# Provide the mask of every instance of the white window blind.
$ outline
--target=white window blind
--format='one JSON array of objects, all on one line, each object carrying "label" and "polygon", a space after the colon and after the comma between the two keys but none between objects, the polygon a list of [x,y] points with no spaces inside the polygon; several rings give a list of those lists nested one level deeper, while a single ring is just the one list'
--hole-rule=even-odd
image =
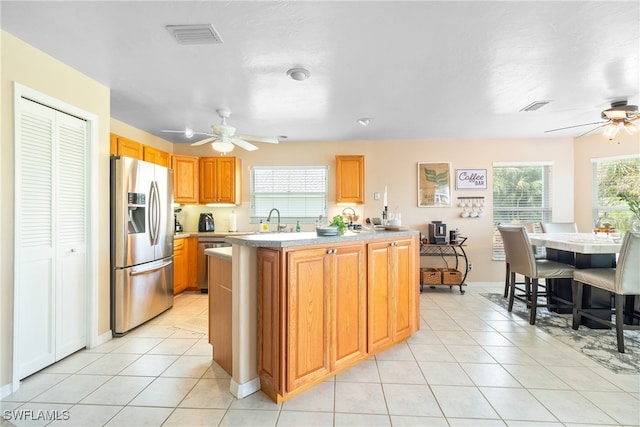
[{"label": "white window blind", "polygon": [[632,156],[592,159],[593,175],[593,224],[595,225],[599,218],[606,214],[618,223],[618,228],[623,232],[631,228],[633,216],[626,202],[617,197],[620,192],[633,192],[637,194],[640,190],[640,156]]},{"label": "white window blind", "polygon": [[327,216],[327,178],[328,170],[326,166],[306,166],[268,167],[256,166],[251,169],[251,221],[256,222],[267,217],[272,208],[276,208],[280,213],[282,223],[297,221],[304,223],[313,223],[321,216]]},{"label": "white window blind", "polygon": [[529,232],[541,232],[540,223],[551,221],[552,216],[551,195],[551,187],[552,165],[548,164],[494,164],[493,169],[493,225],[494,229],[493,248],[493,259],[504,259],[503,245],[496,225],[503,223],[520,223],[526,226]]}]

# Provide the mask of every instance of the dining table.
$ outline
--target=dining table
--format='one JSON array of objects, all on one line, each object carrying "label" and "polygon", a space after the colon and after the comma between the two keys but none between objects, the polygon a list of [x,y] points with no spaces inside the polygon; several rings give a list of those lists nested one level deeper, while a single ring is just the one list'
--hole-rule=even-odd
[{"label": "dining table", "polygon": [[[529,233],[529,240],[533,246],[545,248],[545,257],[551,260],[570,264],[579,269],[588,268],[615,268],[617,259],[621,246],[621,237],[619,233],[611,234],[579,233]],[[583,297],[583,307],[588,308],[600,309],[597,316],[607,319],[611,319],[611,294],[606,291],[589,286],[585,286]],[[552,279],[550,292],[565,300],[573,301],[570,279]],[[582,323],[591,328],[600,329],[604,326],[583,317]],[[571,313],[571,309],[567,307],[554,310],[560,313]]]}]

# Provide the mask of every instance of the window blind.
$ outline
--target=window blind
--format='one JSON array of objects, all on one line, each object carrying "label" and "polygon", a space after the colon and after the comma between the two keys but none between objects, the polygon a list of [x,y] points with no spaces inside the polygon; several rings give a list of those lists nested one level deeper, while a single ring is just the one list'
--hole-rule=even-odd
[{"label": "window blind", "polygon": [[551,191],[552,164],[494,164],[493,169],[493,225],[494,229],[493,240],[493,259],[504,259],[504,253],[502,241],[497,230],[497,225],[507,223],[520,223],[526,226],[529,232],[541,232],[540,223],[552,220]]},{"label": "window blind", "polygon": [[299,221],[303,223],[313,223],[321,216],[327,216],[327,182],[328,168],[324,166],[310,166],[266,167],[256,166],[251,169],[251,221],[256,222],[267,217],[271,209],[276,208],[280,213],[282,222]]}]

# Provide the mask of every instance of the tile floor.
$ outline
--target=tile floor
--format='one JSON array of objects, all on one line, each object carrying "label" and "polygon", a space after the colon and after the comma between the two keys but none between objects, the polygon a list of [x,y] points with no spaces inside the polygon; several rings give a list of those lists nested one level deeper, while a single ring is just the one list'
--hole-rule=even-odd
[{"label": "tile floor", "polygon": [[[100,426],[503,426],[640,425],[640,375],[616,375],[480,296],[479,292],[502,292],[502,284],[477,283],[468,285],[466,295],[443,287],[425,290],[421,295],[421,330],[409,340],[279,405],[275,404],[259,392],[239,401],[229,393],[229,377],[211,358],[211,350],[204,333],[175,326],[206,315],[206,294],[184,294],[176,298],[174,308],[123,337],[112,340],[96,348],[79,352],[26,379],[18,392],[3,399],[1,425]],[[30,414],[26,420],[16,420],[11,414]],[[41,418],[57,414],[58,420],[46,421]]]}]

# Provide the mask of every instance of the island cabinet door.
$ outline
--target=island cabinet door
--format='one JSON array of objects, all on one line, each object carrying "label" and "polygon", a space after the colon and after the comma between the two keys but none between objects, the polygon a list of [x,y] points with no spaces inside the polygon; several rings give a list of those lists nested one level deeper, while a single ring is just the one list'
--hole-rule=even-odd
[{"label": "island cabinet door", "polygon": [[258,313],[257,326],[257,336],[258,340],[257,351],[257,368],[261,383],[261,389],[273,399],[277,401],[277,395],[284,392],[283,376],[280,355],[284,355],[282,334],[284,333],[284,324],[280,317],[285,315],[281,301],[284,293],[280,292],[281,286],[281,262],[280,251],[260,248],[257,252],[258,269],[257,274],[258,291],[257,300]]},{"label": "island cabinet door", "polygon": [[368,281],[368,353],[374,353],[391,345],[393,334],[392,316],[393,306],[392,287],[393,283],[392,270],[392,260],[393,254],[390,242],[377,242],[368,244],[368,255],[367,259]]},{"label": "island cabinet door", "polygon": [[417,295],[420,286],[416,283],[416,246],[410,238],[390,241],[373,243],[368,245],[368,349],[370,353],[376,353],[391,345],[409,337],[417,328]]},{"label": "island cabinet door", "polygon": [[366,309],[367,305],[365,259],[366,253],[363,245],[351,245],[336,248],[333,255],[333,260],[335,275],[335,283],[333,287],[332,303],[334,312],[333,319],[333,331],[334,343],[331,347],[335,370],[339,370],[348,365],[352,365],[366,357],[367,351]]},{"label": "island cabinet door", "polygon": [[315,249],[299,250],[287,252],[287,359],[287,393],[330,374],[331,369],[330,355],[331,325],[330,297],[332,282],[332,258],[329,253],[332,249],[319,248]]}]

